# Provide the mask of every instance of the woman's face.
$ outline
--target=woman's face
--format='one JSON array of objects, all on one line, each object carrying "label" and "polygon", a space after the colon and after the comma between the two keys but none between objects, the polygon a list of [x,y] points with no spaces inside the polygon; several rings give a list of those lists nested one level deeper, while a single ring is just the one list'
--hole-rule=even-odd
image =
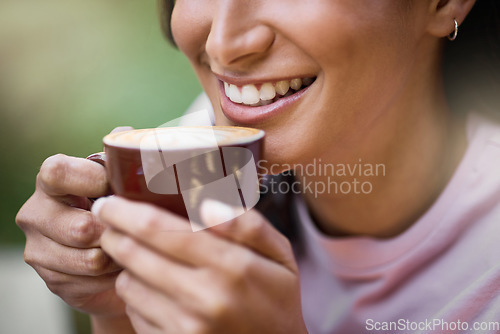
[{"label": "woman's face", "polygon": [[428,1],[392,0],[271,0],[177,0],[172,18],[172,31],[179,48],[189,59],[214,107],[217,125],[236,125],[257,127],[266,131],[266,159],[274,163],[305,163],[328,152],[345,153],[363,141],[364,136],[390,117],[388,112],[403,95],[403,89],[418,73],[415,68],[422,54],[420,48],[425,22],[425,12],[428,8]]}]

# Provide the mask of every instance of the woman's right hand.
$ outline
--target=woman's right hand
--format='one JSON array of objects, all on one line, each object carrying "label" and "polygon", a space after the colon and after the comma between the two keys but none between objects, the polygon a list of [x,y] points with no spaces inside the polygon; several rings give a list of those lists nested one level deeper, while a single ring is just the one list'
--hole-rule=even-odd
[{"label": "woman's right hand", "polygon": [[71,306],[83,312],[99,317],[109,318],[125,317],[125,305],[115,293],[115,280],[121,269],[100,247],[99,239],[105,227],[96,220],[90,211],[92,201],[88,199],[108,195],[109,188],[104,167],[92,161],[58,154],[45,160],[37,176],[35,192],[23,206],[17,215],[16,222],[26,235],[25,261],[32,266],[45,282],[48,288]]}]

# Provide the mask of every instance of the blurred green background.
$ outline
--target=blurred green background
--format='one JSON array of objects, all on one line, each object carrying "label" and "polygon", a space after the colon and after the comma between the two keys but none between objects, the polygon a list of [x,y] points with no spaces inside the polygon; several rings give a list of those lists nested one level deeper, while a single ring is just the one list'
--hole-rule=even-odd
[{"label": "blurred green background", "polygon": [[16,213],[34,190],[35,178],[41,164],[46,157],[58,153],[84,157],[102,149],[101,138],[116,126],[155,127],[180,115],[201,91],[200,87],[187,61],[180,52],[169,45],[162,36],[157,19],[156,1],[101,0],[0,0],[0,148],[1,152],[0,179],[0,246],[24,244],[24,236],[14,223]]}]

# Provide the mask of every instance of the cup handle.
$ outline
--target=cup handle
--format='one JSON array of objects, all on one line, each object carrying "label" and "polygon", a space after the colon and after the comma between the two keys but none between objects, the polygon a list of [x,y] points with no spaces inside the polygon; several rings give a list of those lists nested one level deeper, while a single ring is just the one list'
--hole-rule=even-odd
[{"label": "cup handle", "polygon": [[105,167],[106,157],[106,153],[104,152],[98,152],[92,154],[85,158],[87,159],[95,162]]},{"label": "cup handle", "polygon": [[[86,159],[97,163],[103,166],[104,168],[106,165],[106,153],[104,152],[99,152],[91,154],[87,157],[86,158]],[[89,199],[92,203],[96,201],[99,198],[89,198]],[[113,194],[111,190],[110,189],[108,195],[112,195]]]}]

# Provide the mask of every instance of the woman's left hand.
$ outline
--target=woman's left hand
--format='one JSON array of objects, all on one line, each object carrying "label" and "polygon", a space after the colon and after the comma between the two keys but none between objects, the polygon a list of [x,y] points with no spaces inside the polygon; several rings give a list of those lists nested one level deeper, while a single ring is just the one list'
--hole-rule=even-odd
[{"label": "woman's left hand", "polygon": [[[125,268],[118,278],[116,284],[117,294],[127,303],[127,312],[137,332],[146,333],[307,333],[301,311],[300,288],[298,270],[289,241],[275,229],[255,210],[251,210],[229,222],[193,233],[187,220],[160,208],[115,197],[111,197],[94,206],[94,214],[110,227],[103,233],[101,240],[102,247],[114,260]],[[206,222],[231,208],[215,202],[203,207],[202,214]]]}]

